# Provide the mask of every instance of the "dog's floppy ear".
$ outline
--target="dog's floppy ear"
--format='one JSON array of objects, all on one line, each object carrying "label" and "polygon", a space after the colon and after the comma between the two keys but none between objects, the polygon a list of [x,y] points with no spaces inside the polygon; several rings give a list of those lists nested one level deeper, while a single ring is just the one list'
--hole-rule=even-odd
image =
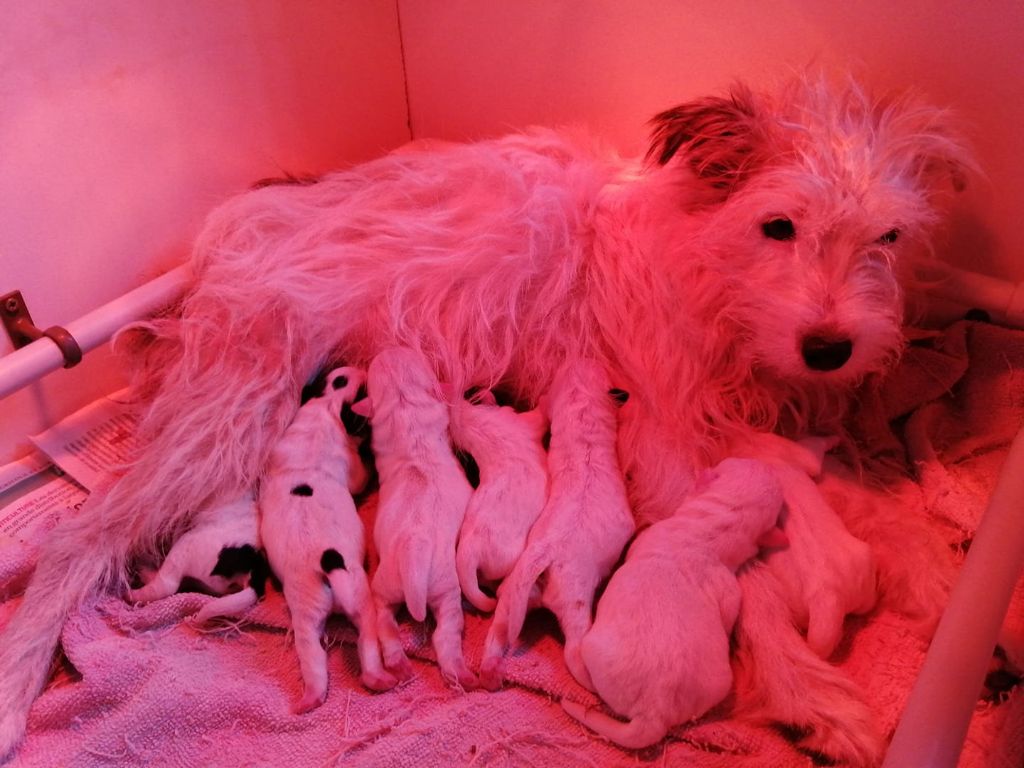
[{"label": "dog's floppy ear", "polygon": [[698,179],[727,194],[738,185],[755,166],[767,142],[767,121],[757,98],[747,87],[736,85],[728,97],[710,97],[685,103],[656,115],[652,121],[652,142],[647,154],[647,161],[666,166],[678,153]]}]

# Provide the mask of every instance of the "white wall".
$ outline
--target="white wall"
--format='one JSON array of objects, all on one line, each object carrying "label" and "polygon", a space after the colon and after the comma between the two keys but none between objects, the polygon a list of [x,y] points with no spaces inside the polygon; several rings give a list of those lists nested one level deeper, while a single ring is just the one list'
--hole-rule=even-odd
[{"label": "white wall", "polygon": [[[375,156],[409,138],[408,120],[416,137],[477,138],[532,124],[584,123],[630,153],[642,150],[647,118],[674,103],[723,88],[736,77],[760,85],[813,61],[852,65],[879,86],[916,86],[937,103],[950,105],[967,120],[989,182],[976,184],[958,201],[952,235],[941,250],[965,267],[1024,281],[1024,228],[1017,226],[1017,209],[1024,198],[1024,157],[1017,134],[1024,123],[1024,3],[1013,0],[969,4],[954,0],[867,0],[857,3],[786,0],[758,3],[729,0],[209,0],[35,0],[0,0],[0,292],[21,288],[39,326],[66,323],[181,260],[206,211],[255,179],[284,171],[313,172]],[[0,463],[26,450],[23,438],[116,386],[119,378],[105,351],[96,351],[76,370],[58,372],[0,403]],[[0,335],[0,356],[10,350],[5,336]]]},{"label": "white wall", "polygon": [[[255,180],[287,171],[314,172],[379,155],[409,138],[396,8],[390,0],[176,0],[172,2],[125,0],[0,0],[0,293],[20,288],[38,326],[65,324],[184,259],[190,242],[208,209]],[[117,386],[120,379],[105,350],[97,350],[78,368],[49,375],[42,382],[0,402],[0,464],[25,451],[24,437]],[[6,335],[0,331],[0,355],[11,351]]]},{"label": "white wall", "polygon": [[519,0],[515,2],[480,2],[476,0],[399,0],[408,76],[413,134],[418,137],[475,138],[530,124],[585,123],[627,152],[641,151],[647,118],[675,103],[724,88],[736,78],[760,85],[814,62],[854,67],[880,88],[915,86],[936,103],[951,107],[965,119],[989,181],[977,183],[958,201],[950,238],[940,249],[963,267],[1024,281],[1024,227],[1019,226],[1019,209],[1024,199],[1024,155],[1019,137],[1024,116],[1024,4],[1018,0],[967,3],[960,0],[865,0],[845,3],[810,0],[739,1],[735,0]]}]

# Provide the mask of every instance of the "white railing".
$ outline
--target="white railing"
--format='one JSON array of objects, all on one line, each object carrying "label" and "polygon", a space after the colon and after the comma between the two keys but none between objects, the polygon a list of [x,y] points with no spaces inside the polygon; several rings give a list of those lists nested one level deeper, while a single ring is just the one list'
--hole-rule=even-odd
[{"label": "white railing", "polygon": [[[135,289],[64,326],[85,353],[107,342],[117,330],[130,322],[148,317],[172,303],[181,296],[191,278],[190,266],[185,264]],[[61,350],[50,338],[41,338],[0,358],[0,399],[39,379],[46,374],[63,367],[64,359]]]}]

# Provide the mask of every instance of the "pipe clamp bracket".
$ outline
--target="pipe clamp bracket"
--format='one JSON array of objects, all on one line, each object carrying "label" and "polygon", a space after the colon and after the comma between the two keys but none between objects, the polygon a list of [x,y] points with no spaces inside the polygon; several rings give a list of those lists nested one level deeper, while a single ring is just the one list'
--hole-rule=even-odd
[{"label": "pipe clamp bracket", "polygon": [[63,327],[55,326],[42,330],[35,326],[20,291],[14,291],[0,296],[0,319],[15,349],[19,349],[44,337],[54,342],[60,350],[64,360],[64,368],[70,368],[78,364],[82,358],[81,348],[72,335]]}]

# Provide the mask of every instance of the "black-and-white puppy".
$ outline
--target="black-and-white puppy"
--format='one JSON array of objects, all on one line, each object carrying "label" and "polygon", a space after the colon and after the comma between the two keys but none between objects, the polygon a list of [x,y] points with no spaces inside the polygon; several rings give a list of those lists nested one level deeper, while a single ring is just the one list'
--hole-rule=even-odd
[{"label": "black-and-white puppy", "polygon": [[248,610],[263,592],[266,568],[260,548],[256,503],[251,493],[246,493],[237,499],[203,508],[196,513],[192,527],[174,543],[158,571],[140,588],[129,591],[128,600],[137,603],[146,603],[166,597],[178,591],[186,578],[198,583],[205,592],[220,596],[203,607],[192,619],[200,623],[219,616],[236,616]]},{"label": "black-and-white puppy", "polygon": [[385,690],[396,684],[396,679],[383,668],[376,628],[376,617],[365,567],[365,534],[352,497],[364,487],[367,473],[359,458],[356,445],[345,430],[341,416],[344,405],[353,403],[365,379],[363,371],[345,366],[328,374],[324,395],[304,403],[280,441],[274,446],[260,492],[261,534],[271,568],[283,584],[283,592],[291,614],[296,649],[305,686],[303,697],[292,709],[299,714],[321,705],[326,697],[328,684],[327,655],[321,642],[325,623],[332,610],[344,612],[358,629],[358,647],[362,681],[369,689]]}]

